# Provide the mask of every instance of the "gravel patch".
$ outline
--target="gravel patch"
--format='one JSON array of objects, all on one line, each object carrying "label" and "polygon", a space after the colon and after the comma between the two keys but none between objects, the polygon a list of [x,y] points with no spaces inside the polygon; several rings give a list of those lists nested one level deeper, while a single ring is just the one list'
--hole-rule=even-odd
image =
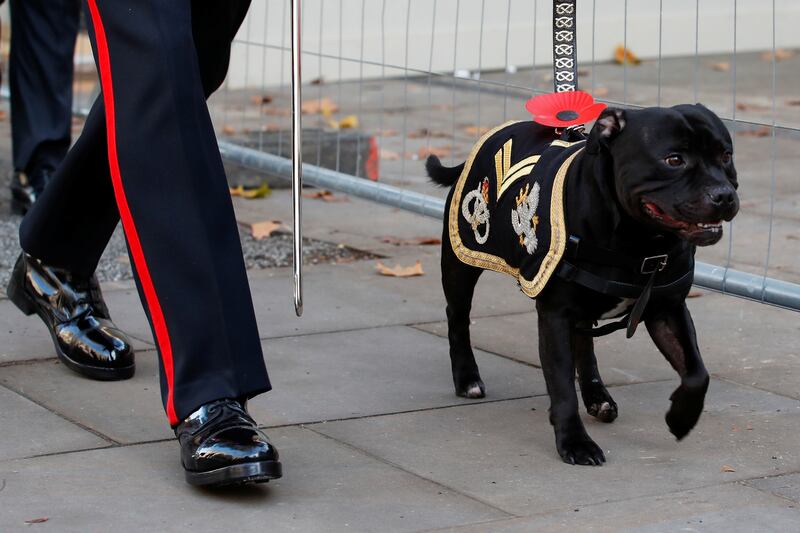
[{"label": "gravel patch", "polygon": [[[262,269],[291,266],[293,244],[292,235],[284,233],[276,233],[267,238],[256,240],[247,232],[241,230],[240,235],[247,269]],[[118,226],[101,259],[97,272],[98,279],[102,282],[113,282],[133,279],[123,232]],[[313,239],[304,239],[304,263],[309,264],[334,263],[349,262],[366,259],[378,258],[379,256],[342,245]],[[4,294],[12,268],[20,252],[18,229],[22,217],[7,215],[0,218],[0,294]]]}]

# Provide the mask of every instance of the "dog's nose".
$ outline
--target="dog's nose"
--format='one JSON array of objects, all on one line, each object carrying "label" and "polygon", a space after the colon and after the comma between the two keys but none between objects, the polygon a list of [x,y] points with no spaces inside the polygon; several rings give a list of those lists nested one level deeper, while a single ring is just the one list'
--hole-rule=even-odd
[{"label": "dog's nose", "polygon": [[708,197],[712,205],[715,207],[727,208],[733,206],[736,202],[735,192],[729,187],[715,187],[707,192]]}]

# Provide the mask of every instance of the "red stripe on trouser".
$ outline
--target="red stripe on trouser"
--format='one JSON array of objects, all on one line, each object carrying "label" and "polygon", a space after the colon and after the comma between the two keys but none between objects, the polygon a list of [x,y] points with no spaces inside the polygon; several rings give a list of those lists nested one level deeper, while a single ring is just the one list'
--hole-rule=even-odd
[{"label": "red stripe on trouser", "polygon": [[166,411],[170,424],[175,425],[178,421],[174,408],[173,381],[173,361],[171,341],[163,313],[149,270],[134,221],[127,200],[122,181],[117,151],[114,97],[110,59],[104,27],[95,0],[88,0],[89,7],[94,28],[98,59],[101,85],[105,108],[109,165],[117,205],[132,257],[145,297],[161,356],[168,389]]}]

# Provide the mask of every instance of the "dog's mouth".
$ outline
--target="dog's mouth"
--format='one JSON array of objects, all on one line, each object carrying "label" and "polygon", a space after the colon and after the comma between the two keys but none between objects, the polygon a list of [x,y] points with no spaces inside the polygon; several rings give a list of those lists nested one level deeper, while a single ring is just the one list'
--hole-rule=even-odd
[{"label": "dog's mouth", "polygon": [[703,222],[691,222],[674,218],[668,214],[655,203],[648,201],[644,201],[642,205],[645,212],[648,216],[661,226],[677,232],[683,237],[693,243],[702,246],[716,243],[722,236],[722,220]]}]

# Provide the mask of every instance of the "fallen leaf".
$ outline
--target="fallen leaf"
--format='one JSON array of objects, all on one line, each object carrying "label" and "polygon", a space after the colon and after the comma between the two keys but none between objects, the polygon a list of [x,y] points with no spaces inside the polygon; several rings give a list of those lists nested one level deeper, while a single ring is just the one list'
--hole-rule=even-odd
[{"label": "fallen leaf", "polygon": [[380,158],[384,160],[398,160],[400,159],[400,155],[399,153],[384,149],[380,149]]},{"label": "fallen leaf", "polygon": [[594,97],[603,97],[608,95],[610,90],[606,87],[596,87],[592,94],[593,94]]},{"label": "fallen leaf", "polygon": [[332,99],[328,97],[325,97],[320,99],[303,102],[301,109],[303,114],[321,114],[324,116],[328,117],[339,110],[339,106],[334,103]]},{"label": "fallen leaf", "polygon": [[420,261],[417,261],[413,266],[405,267],[398,265],[392,267],[388,267],[379,261],[376,265],[376,269],[380,275],[394,277],[412,277],[425,275]]},{"label": "fallen leaf", "polygon": [[737,102],[736,106],[737,110],[745,111],[752,110],[758,110],[763,111],[769,109],[767,106],[760,105],[743,102]]},{"label": "fallen leaf", "polygon": [[397,246],[412,245],[440,245],[442,240],[437,237],[416,237],[408,239],[404,239],[393,236],[387,236],[380,239],[385,243]]},{"label": "fallen leaf", "polygon": [[464,130],[468,135],[475,136],[483,135],[491,129],[487,127],[483,127],[472,125],[464,127]]},{"label": "fallen leaf", "polygon": [[774,61],[780,61],[792,58],[795,54],[796,51],[779,48],[775,50],[763,52],[760,56],[762,60],[767,61],[772,61],[774,57]]},{"label": "fallen leaf", "polygon": [[227,135],[232,135],[236,133],[236,129],[232,126],[228,125],[224,125],[222,129],[222,132]]},{"label": "fallen leaf", "polygon": [[320,199],[327,202],[346,202],[349,200],[345,197],[336,196],[330,191],[325,189],[321,189],[310,192],[303,193],[302,196],[307,198],[316,199]]},{"label": "fallen leaf", "polygon": [[795,235],[791,235],[791,234],[786,236],[786,239],[791,240],[800,240],[800,237],[799,237]]},{"label": "fallen leaf", "polygon": [[728,62],[717,62],[711,64],[711,68],[716,71],[726,72],[730,70],[730,63]]},{"label": "fallen leaf", "polygon": [[340,120],[338,126],[342,129],[354,129],[359,127],[359,118],[355,115],[348,115]]},{"label": "fallen leaf", "polygon": [[425,159],[431,155],[434,155],[438,157],[447,157],[451,155],[452,151],[452,147],[448,145],[437,147],[421,147],[418,151],[416,155],[421,159]]},{"label": "fallen leaf", "polygon": [[285,227],[281,221],[277,220],[268,220],[254,223],[244,223],[242,225],[248,228],[253,238],[259,240],[269,237],[276,231]]},{"label": "fallen leaf", "polygon": [[771,130],[769,126],[764,126],[756,129],[742,130],[738,132],[738,135],[743,136],[762,137],[766,137],[771,135]]},{"label": "fallen leaf", "polygon": [[262,105],[271,103],[274,99],[270,96],[266,95],[255,95],[251,97],[251,101],[256,105]]},{"label": "fallen leaf", "polygon": [[732,466],[728,465],[722,465],[721,470],[721,472],[736,472],[736,471]]},{"label": "fallen leaf", "polygon": [[700,291],[690,291],[687,296],[687,298],[698,298],[703,296],[705,294]]},{"label": "fallen leaf", "polygon": [[398,131],[393,129],[383,129],[385,130],[380,130],[377,134],[378,136],[385,137],[391,137],[396,136],[398,135]]},{"label": "fallen leaf", "polygon": [[787,105],[792,106],[800,106],[800,100],[789,100],[788,102],[787,100]]},{"label": "fallen leaf", "polygon": [[1,110],[0,111],[0,121],[1,121],[5,120],[7,115],[5,111]]},{"label": "fallen leaf", "polygon": [[266,123],[268,124],[264,124],[261,128],[261,131],[266,132],[275,132],[280,131],[284,128],[280,125],[275,123]]},{"label": "fallen leaf", "polygon": [[429,130],[428,128],[421,128],[421,129],[410,132],[406,136],[411,139],[422,138],[441,138],[448,137],[451,135],[445,132]]},{"label": "fallen leaf", "polygon": [[254,188],[246,188],[242,185],[235,187],[229,188],[231,196],[236,197],[241,197],[247,199],[252,199],[263,198],[271,194],[271,190],[268,184],[265,182],[259,186]]},{"label": "fallen leaf", "polygon": [[323,85],[325,82],[323,77],[318,77],[314,79],[312,79],[309,83],[312,85]]},{"label": "fallen leaf", "polygon": [[626,48],[622,45],[618,45],[615,50],[614,55],[614,59],[617,64],[628,64],[637,65],[641,63],[641,61],[630,49]]},{"label": "fallen leaf", "polygon": [[49,517],[44,517],[40,518],[37,518],[25,521],[26,524],[30,524],[43,523],[49,521]]}]

